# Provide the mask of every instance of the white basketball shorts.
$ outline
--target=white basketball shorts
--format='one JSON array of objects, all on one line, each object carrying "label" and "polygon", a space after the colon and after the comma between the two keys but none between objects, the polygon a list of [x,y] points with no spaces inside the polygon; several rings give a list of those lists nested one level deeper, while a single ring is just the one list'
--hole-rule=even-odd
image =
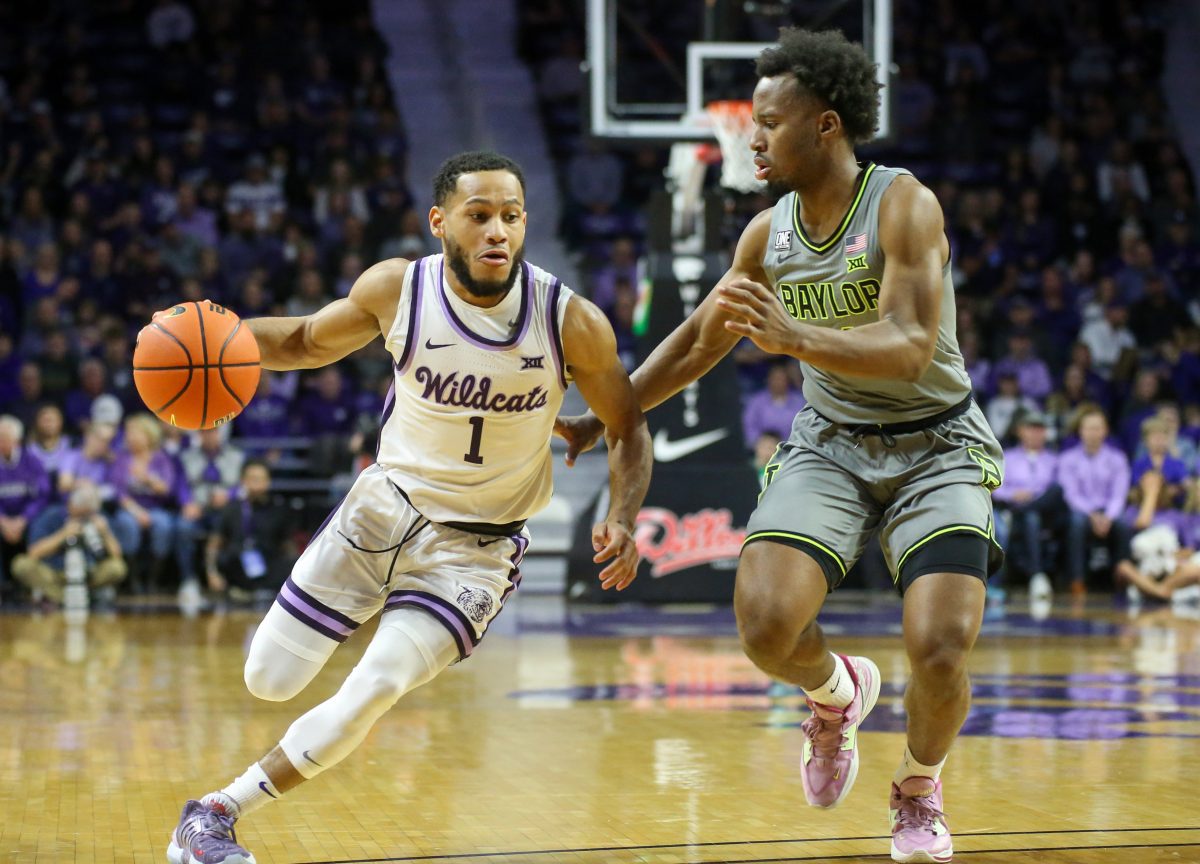
[{"label": "white basketball shorts", "polygon": [[[529,533],[522,525],[508,534],[481,533],[432,522],[417,511],[379,465],[372,465],[362,472],[343,501],[331,513],[298,560],[276,600],[290,614],[324,636],[342,643],[377,612],[407,606],[421,608],[443,624],[458,644],[461,659],[469,656],[510,593],[520,585],[519,566],[529,543]],[[475,526],[483,532],[493,526]]]}]

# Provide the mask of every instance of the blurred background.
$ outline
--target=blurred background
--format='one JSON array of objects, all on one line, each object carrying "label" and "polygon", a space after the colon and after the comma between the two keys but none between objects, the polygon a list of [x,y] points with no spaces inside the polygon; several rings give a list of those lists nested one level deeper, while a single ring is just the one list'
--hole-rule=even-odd
[{"label": "blurred background", "polygon": [[[393,366],[380,341],[325,370],[264,375],[256,399],[228,428],[187,435],[149,418],[132,387],[131,346],[154,310],[185,300],[213,299],[243,316],[307,314],[346,294],[360,272],[382,258],[439,253],[426,225],[435,168],[460,149],[495,148],[520,161],[528,175],[529,260],[559,275],[608,314],[631,370],[719,278],[745,222],[772,199],[722,186],[722,152],[688,102],[690,80],[704,101],[750,98],[753,60],[735,56],[704,64],[700,83],[688,67],[689,45],[769,42],[785,24],[838,28],[870,45],[886,83],[887,129],[859,158],[908,168],[936,192],[945,213],[957,291],[959,341],[987,420],[1013,452],[1063,454],[1079,446],[1078,420],[1096,407],[1112,457],[1110,491],[1130,532],[1165,524],[1183,546],[1196,541],[1200,404],[1200,251],[1194,168],[1200,149],[1195,90],[1200,11],[1188,1],[1011,0],[878,2],[613,0],[347,0],[319,2],[133,0],[0,4],[0,416],[0,604],[19,607],[63,602],[61,573],[86,567],[95,604],[130,606],[179,601],[189,608],[268,604],[312,531],[371,457]],[[799,368],[745,345],[700,384],[650,416],[659,464],[639,529],[645,572],[628,596],[645,600],[728,600],[745,521],[757,497],[759,471],[803,404]],[[1023,589],[1108,593],[1125,548],[1072,532],[1072,479],[1050,474],[1020,477],[999,496],[998,530],[1010,541],[1010,566],[992,593]],[[594,515],[606,471],[599,454],[557,474],[556,500],[537,521],[523,590],[598,600],[589,551],[579,538]],[[78,545],[82,562],[46,540],[72,520],[94,526]],[[890,586],[876,554],[854,570],[846,587]],[[268,568],[246,567],[246,546],[265,550]]]}]

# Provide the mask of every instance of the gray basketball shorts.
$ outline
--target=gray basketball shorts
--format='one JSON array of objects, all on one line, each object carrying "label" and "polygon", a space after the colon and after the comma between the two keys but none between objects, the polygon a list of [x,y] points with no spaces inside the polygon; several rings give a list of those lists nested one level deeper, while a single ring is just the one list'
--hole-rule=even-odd
[{"label": "gray basketball shorts", "polygon": [[931,572],[960,572],[986,579],[999,568],[1004,556],[995,539],[991,492],[1002,483],[1003,453],[979,408],[973,402],[965,413],[924,430],[892,436],[853,436],[849,427],[827,421],[809,407],[797,414],[789,439],[782,443],[764,470],[763,491],[748,526],[746,544],[762,541],[783,543],[805,551],[822,566],[831,591],[862,555],[872,533],[877,531],[886,562],[896,587],[902,594],[918,576]]}]

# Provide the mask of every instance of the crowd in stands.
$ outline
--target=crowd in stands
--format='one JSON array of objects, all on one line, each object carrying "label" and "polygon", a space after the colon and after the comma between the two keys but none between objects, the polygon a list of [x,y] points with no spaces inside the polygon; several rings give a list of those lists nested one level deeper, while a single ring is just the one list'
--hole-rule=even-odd
[{"label": "crowd in stands", "polygon": [[[233,438],[180,435],[144,418],[129,368],[136,333],[156,308],[206,297],[246,314],[304,314],[347,292],[359,272],[376,259],[434,251],[404,177],[408,140],[382,69],[385,50],[364,0],[338,4],[185,3],[181,0],[109,0],[85,7],[53,2],[0,9],[0,416],[0,591],[12,591],[12,562],[35,541],[87,521],[94,486],[106,524],[130,563],[128,582],[148,586],[167,573],[173,584],[230,583],[231,547],[207,542],[226,509],[248,499],[243,468],[262,464],[268,475],[329,476],[351,462],[346,443],[369,452],[390,374],[389,358],[378,342],[343,365],[306,374],[263,375],[256,398],[232,426]],[[1200,434],[1200,228],[1193,176],[1176,141],[1161,82],[1168,4],[1162,1],[938,4],[935,16],[918,0],[898,0],[895,11],[894,135],[861,150],[862,158],[910,168],[937,193],[945,214],[958,297],[958,337],[981,405],[1017,469],[996,499],[1015,537],[1013,566],[1027,576],[1058,571],[1069,584],[1083,584],[1106,543],[1111,564],[1127,560],[1131,531],[1169,522],[1184,545],[1198,541],[1196,476]],[[625,362],[637,363],[634,315],[651,196],[664,185],[662,146],[618,147],[588,138],[583,127],[583,4],[578,0],[524,0],[519,48],[536,73],[542,116],[567,203],[562,232],[583,265],[582,289],[611,315]],[[802,401],[796,364],[779,365],[747,343],[735,352],[744,388],[746,448],[768,455]],[[662,57],[680,57],[697,17],[659,15],[667,0],[640,6],[631,24],[635,77],[655,84],[641,96],[671,100],[676,77],[653,74]],[[730,243],[769,198],[731,195],[724,232]],[[766,5],[737,38],[763,39],[800,4]],[[1033,550],[1021,537],[1050,535],[1059,523],[1068,541]],[[1103,489],[1073,482],[1077,475],[1110,477]],[[298,437],[308,442],[302,459],[282,443]],[[98,562],[109,549],[103,535],[91,543]],[[637,26],[644,17],[670,26]]]},{"label": "crowd in stands", "polygon": [[[898,0],[894,16],[893,135],[860,150],[862,159],[909,168],[937,193],[945,215],[957,291],[958,336],[980,405],[1009,452],[1010,480],[997,495],[1004,528],[1043,539],[1059,526],[1066,540],[1045,550],[1018,542],[1012,564],[1044,592],[1051,571],[1078,592],[1106,556],[1092,550],[1109,546],[1111,566],[1128,559],[1131,532],[1168,521],[1186,546],[1200,540],[1196,457],[1200,436],[1200,226],[1194,178],[1176,140],[1161,81],[1169,3],[1126,0],[957,4]],[[577,217],[565,234],[585,264],[585,286],[603,307],[615,310],[612,273],[629,273],[628,262],[646,249],[645,226],[638,220],[648,187],[663,182],[662,162],[645,149],[590,143],[581,135],[578,99],[584,79],[573,71],[583,30],[580,4],[564,0],[526,2],[525,54],[540,72],[543,119],[559,151],[561,183]],[[745,388],[745,444],[764,461],[788,432],[801,381],[793,363],[777,374],[773,360],[747,344],[735,351]],[[701,37],[694,19],[691,30],[628,27],[622,46],[661,87],[678,80],[660,59],[682,56],[681,44]],[[737,38],[770,39],[773,26],[807,22],[788,17],[805,4],[764,4],[760,18],[749,16]],[[730,197],[727,236],[732,244],[752,214],[772,205],[763,195]],[[681,101],[682,86],[656,97],[655,101]],[[1042,439],[1043,460],[1030,455],[1034,437]]]},{"label": "crowd in stands", "polygon": [[[421,255],[432,247],[405,180],[407,141],[383,67],[387,47],[374,29],[367,0],[337,4],[161,0],[101,0],[95,3],[10,4],[0,10],[0,416],[0,593],[14,593],[14,571],[41,594],[54,597],[62,577],[64,544],[86,537],[91,577],[106,585],[123,578],[137,590],[235,586],[243,590],[276,581],[293,539],[281,532],[271,488],[273,473],[323,478],[352,463],[354,444],[370,451],[389,376],[389,357],[378,343],[349,362],[310,374],[263,374],[257,396],[232,426],[233,439],[216,432],[184,437],[148,416],[133,387],[130,355],[138,332],[154,311],[178,302],[209,299],[248,315],[302,315],[346,294],[359,273],[379,258]],[[206,538],[225,525],[223,544],[213,549]],[[123,565],[94,568],[120,549]],[[306,446],[298,455],[283,445],[300,437]]]}]

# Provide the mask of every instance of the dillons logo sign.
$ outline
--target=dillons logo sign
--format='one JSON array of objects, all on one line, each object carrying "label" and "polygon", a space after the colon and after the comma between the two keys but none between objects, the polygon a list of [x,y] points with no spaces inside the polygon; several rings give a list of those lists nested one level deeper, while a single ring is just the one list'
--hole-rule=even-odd
[{"label": "dillons logo sign", "polygon": [[640,555],[651,565],[650,576],[656,579],[677,571],[705,564],[737,558],[747,533],[744,527],[734,529],[731,511],[727,508],[715,509],[708,508],[681,516],[669,509],[649,507],[641,510],[636,518],[635,539]]}]

